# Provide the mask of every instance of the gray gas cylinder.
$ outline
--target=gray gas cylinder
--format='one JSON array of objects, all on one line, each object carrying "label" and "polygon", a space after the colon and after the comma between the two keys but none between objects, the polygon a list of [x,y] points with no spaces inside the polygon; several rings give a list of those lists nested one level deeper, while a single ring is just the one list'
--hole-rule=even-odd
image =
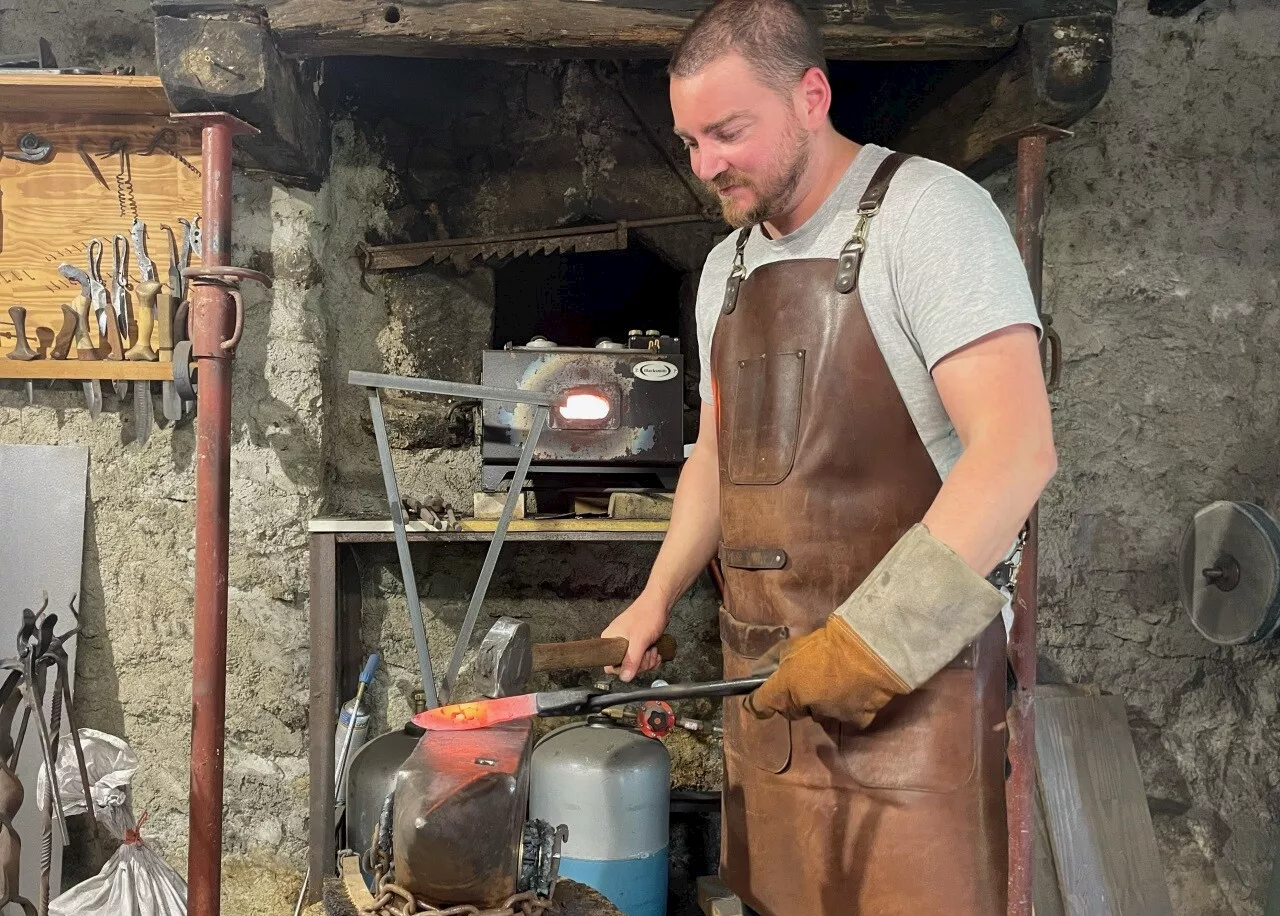
[{"label": "gray gas cylinder", "polygon": [[594,719],[557,728],[538,742],[531,757],[530,817],[568,826],[568,839],[563,846],[559,874],[595,888],[628,916],[664,916],[666,908],[671,760],[663,744],[624,727]]}]

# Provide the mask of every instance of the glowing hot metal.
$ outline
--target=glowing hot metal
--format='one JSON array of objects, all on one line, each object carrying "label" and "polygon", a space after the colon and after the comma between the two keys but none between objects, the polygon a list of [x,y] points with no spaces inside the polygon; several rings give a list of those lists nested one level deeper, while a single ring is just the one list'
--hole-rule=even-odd
[{"label": "glowing hot metal", "polygon": [[585,688],[543,692],[496,699],[467,702],[428,710],[413,717],[414,724],[429,730],[469,730],[482,728],[532,716],[566,716],[597,712],[609,707],[651,700],[667,701],[690,698],[735,696],[749,693],[765,682],[763,676],[736,680],[643,688],[617,693],[605,693]]}]

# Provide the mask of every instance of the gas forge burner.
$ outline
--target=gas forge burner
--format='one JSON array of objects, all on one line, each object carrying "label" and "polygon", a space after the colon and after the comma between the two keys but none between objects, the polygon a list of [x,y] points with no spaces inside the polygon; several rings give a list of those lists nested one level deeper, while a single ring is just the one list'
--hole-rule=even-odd
[{"label": "gas forge burner", "polygon": [[[589,489],[674,488],[683,455],[683,362],[678,339],[653,331],[631,331],[625,344],[602,338],[594,347],[563,347],[540,336],[523,345],[483,351],[482,385],[551,394],[557,399],[533,455],[529,476],[535,488]],[[532,406],[485,402],[482,485],[486,491],[498,490],[513,472],[533,417]]]}]

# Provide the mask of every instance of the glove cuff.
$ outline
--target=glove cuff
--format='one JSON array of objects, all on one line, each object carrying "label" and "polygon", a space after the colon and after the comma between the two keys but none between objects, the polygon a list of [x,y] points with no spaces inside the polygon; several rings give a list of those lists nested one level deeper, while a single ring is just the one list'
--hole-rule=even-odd
[{"label": "glove cuff", "polygon": [[851,629],[861,643],[909,690],[914,690],[943,668],[974,640],[1004,608],[1007,598],[920,523],[911,527],[843,604],[832,614]]}]

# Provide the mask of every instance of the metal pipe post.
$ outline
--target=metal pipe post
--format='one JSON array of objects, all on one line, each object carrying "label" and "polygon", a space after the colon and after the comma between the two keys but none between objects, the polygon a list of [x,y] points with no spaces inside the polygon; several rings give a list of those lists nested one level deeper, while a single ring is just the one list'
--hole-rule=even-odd
[{"label": "metal pipe post", "polygon": [[[235,288],[224,282],[196,279],[190,287],[190,337],[198,374],[195,464],[196,500],[192,723],[189,808],[188,911],[191,916],[218,916],[220,908],[227,631],[227,583],[229,526],[231,383],[235,333],[242,321],[242,311]],[[230,115],[220,113],[185,117],[199,125],[202,135],[202,270],[228,267],[231,247],[231,153],[233,136],[254,130]]]},{"label": "metal pipe post", "polygon": [[[1008,835],[1008,916],[1031,916],[1033,895],[1034,823],[1037,790],[1034,730],[1034,688],[1036,683],[1038,546],[1038,508],[1034,506],[1030,514],[1015,594],[1013,622],[1009,638],[1009,658],[1016,680],[1009,717],[1008,755],[1011,767],[1006,788]],[[1037,312],[1041,312],[1042,290],[1044,222],[1046,207],[1046,148],[1049,140],[1067,134],[1059,129],[1037,126],[1017,138],[1017,151],[1015,236],[1032,290]]]}]

